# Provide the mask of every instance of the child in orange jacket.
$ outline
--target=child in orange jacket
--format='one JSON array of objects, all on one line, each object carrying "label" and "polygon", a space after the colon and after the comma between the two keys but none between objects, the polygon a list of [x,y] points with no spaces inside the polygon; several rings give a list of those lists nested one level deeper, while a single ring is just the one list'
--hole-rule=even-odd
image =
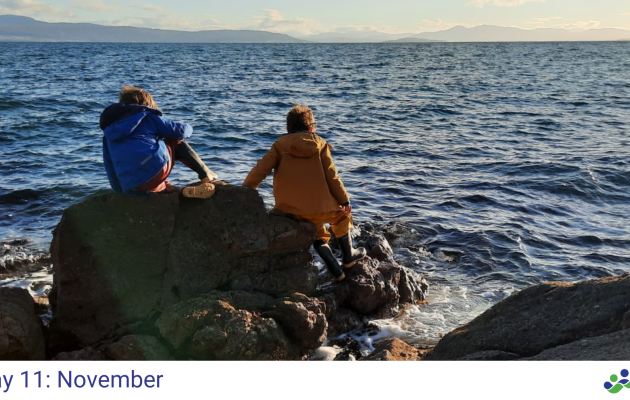
[{"label": "child in orange jacket", "polygon": [[364,248],[353,249],[350,231],[353,225],[349,197],[334,165],[331,154],[331,146],[323,139],[315,134],[315,119],[309,106],[295,105],[287,115],[287,134],[281,137],[251,171],[242,185],[257,189],[263,180],[274,170],[274,195],[276,202],[275,209],[294,216],[298,219],[310,221],[317,226],[317,238],[313,246],[328,268],[339,281],[344,279],[345,275],[328,244],[331,236],[325,226],[326,221],[329,225],[337,238],[343,256],[342,260],[344,268],[350,268],[358,261],[366,257],[366,252]]}]

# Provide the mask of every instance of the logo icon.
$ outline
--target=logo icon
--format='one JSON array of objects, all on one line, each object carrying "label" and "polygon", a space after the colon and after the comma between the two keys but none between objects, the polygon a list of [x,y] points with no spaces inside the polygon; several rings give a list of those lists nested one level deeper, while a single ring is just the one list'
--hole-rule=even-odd
[{"label": "logo icon", "polygon": [[630,380],[626,378],[629,376],[629,372],[627,369],[623,369],[620,374],[623,379],[619,380],[618,376],[614,374],[610,376],[610,382],[605,382],[604,386],[607,391],[614,394],[619,393],[624,387],[630,389]]}]

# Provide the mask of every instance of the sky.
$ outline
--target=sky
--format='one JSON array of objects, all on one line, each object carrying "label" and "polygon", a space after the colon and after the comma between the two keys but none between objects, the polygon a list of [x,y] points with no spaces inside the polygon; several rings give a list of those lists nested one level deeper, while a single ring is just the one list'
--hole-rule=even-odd
[{"label": "sky", "polygon": [[326,32],[344,32],[362,30],[375,30],[386,33],[417,33],[443,30],[458,25],[471,27],[485,24],[516,27],[525,29],[546,28],[577,29],[608,28],[630,29],[630,0],[344,0],[313,0],[309,1],[279,0],[182,0],[175,1],[153,0],[0,0],[0,14],[22,15],[49,22],[88,22],[106,25],[122,25],[153,28],[196,31],[210,29],[251,29],[298,35],[305,35]]}]

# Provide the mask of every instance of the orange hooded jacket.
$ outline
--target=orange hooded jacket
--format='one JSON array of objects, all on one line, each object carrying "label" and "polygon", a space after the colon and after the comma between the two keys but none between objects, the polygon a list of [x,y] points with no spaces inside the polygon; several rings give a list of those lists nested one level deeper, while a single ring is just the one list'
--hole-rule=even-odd
[{"label": "orange hooded jacket", "polygon": [[276,203],[275,208],[286,213],[298,215],[316,215],[339,210],[339,206],[349,202],[349,197],[334,165],[330,151],[331,147],[326,141],[314,133],[303,132],[284,135],[280,138],[250,172],[242,185],[257,189],[262,181],[274,170],[274,179],[273,184]]}]

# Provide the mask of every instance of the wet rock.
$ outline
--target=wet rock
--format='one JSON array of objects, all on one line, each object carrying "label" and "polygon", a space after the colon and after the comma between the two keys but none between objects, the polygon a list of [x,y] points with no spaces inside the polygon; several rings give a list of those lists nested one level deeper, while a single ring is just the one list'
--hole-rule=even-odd
[{"label": "wet rock", "polygon": [[346,271],[346,277],[345,281],[349,287],[351,295],[348,297],[347,304],[354,310],[362,314],[370,314],[375,312],[379,307],[383,306],[389,302],[388,295],[389,290],[388,283],[383,275],[378,269],[379,263],[374,260],[360,261],[352,268]]},{"label": "wet rock", "polygon": [[308,249],[315,236],[315,226],[279,216],[269,216],[259,195],[254,190],[231,186],[218,186],[214,197],[206,201],[181,198],[177,195],[156,195],[132,198],[116,194],[96,195],[67,209],[55,231],[51,249],[54,267],[54,285],[50,297],[54,317],[50,327],[58,341],[80,348],[93,344],[112,336],[117,326],[129,325],[140,320],[151,326],[150,317],[166,307],[198,296],[215,289],[224,288],[261,292],[278,298],[298,292],[310,295],[315,294],[317,272]]},{"label": "wet rock", "polygon": [[350,289],[350,294],[346,301],[347,305],[356,312],[366,315],[375,315],[379,317],[386,317],[394,315],[398,309],[400,297],[398,287],[400,280],[400,267],[394,264],[386,263],[381,263],[372,259],[367,259],[356,264],[353,268],[346,270],[346,282]]},{"label": "wet rock", "polygon": [[[574,344],[567,349],[578,350],[585,339],[594,346],[599,342],[594,338],[624,330],[624,318],[630,309],[630,274],[620,276],[598,279],[575,283],[564,283],[554,282],[540,284],[526,289],[511,296],[497,304],[471,322],[446,335],[426,358],[433,360],[451,360],[460,359],[475,353],[493,351],[517,354],[523,357],[532,357],[559,346]],[[580,354],[576,353],[572,357],[581,360]],[[567,352],[561,357],[571,357]]]},{"label": "wet rock", "polygon": [[400,275],[399,291],[400,295],[400,303],[408,303],[415,304],[424,301],[428,292],[429,288],[425,278],[412,270],[405,268],[401,268]]},{"label": "wet rock", "polygon": [[7,242],[0,242],[0,280],[5,280],[11,278],[16,278],[26,274],[40,271],[50,267],[52,262],[50,254],[45,254],[37,250],[25,239],[20,239]]},{"label": "wet rock", "polygon": [[355,339],[351,337],[347,336],[333,341],[331,343],[335,348],[339,348],[341,349],[334,358],[333,361],[355,361],[359,360],[363,358],[362,349],[361,343]]},{"label": "wet rock", "polygon": [[362,233],[356,240],[358,246],[363,247],[367,250],[370,257],[380,261],[394,263],[394,253],[387,239],[381,233],[369,233],[362,229]]},{"label": "wet rock", "polygon": [[155,361],[172,360],[173,358],[167,348],[155,337],[146,335],[130,335],[122,338],[117,342],[107,347],[105,351],[107,356],[113,360],[120,360],[129,361],[140,360]]},{"label": "wet rock", "polygon": [[367,357],[362,359],[366,361],[416,361],[421,360],[426,353],[426,351],[420,350],[396,338],[392,338],[383,341],[377,344],[374,351]]},{"label": "wet rock", "polygon": [[63,352],[56,355],[52,360],[59,361],[102,361],[106,359],[101,352],[96,350],[91,347],[87,347],[87,348],[75,351],[69,352]]},{"label": "wet rock", "polygon": [[[413,303],[424,300],[425,295],[428,291],[428,285],[424,279],[416,273],[394,263],[382,262],[368,258],[357,263],[354,267],[345,270],[346,279],[339,284],[333,284],[320,287],[319,299],[326,304],[327,310],[326,315],[332,330],[329,334],[334,337],[348,327],[352,326],[356,328],[362,325],[363,316],[386,318],[396,315],[400,308],[400,305],[406,302]],[[351,310],[355,315],[350,315],[345,311],[340,311],[351,319],[344,323],[343,318],[336,315],[337,310]]]},{"label": "wet rock", "polygon": [[327,336],[330,338],[334,338],[343,334],[360,328],[364,326],[364,317],[353,311],[344,307],[340,307],[328,319],[328,327]]},{"label": "wet rock", "polygon": [[320,291],[318,299],[326,305],[326,316],[329,320],[346,301],[350,295],[350,289],[346,282],[339,283],[335,282],[330,282],[330,283],[320,287]]},{"label": "wet rock", "polygon": [[23,289],[2,287],[0,290],[0,360],[43,360],[45,357],[45,344],[42,324],[35,311],[35,304],[28,291]]}]

